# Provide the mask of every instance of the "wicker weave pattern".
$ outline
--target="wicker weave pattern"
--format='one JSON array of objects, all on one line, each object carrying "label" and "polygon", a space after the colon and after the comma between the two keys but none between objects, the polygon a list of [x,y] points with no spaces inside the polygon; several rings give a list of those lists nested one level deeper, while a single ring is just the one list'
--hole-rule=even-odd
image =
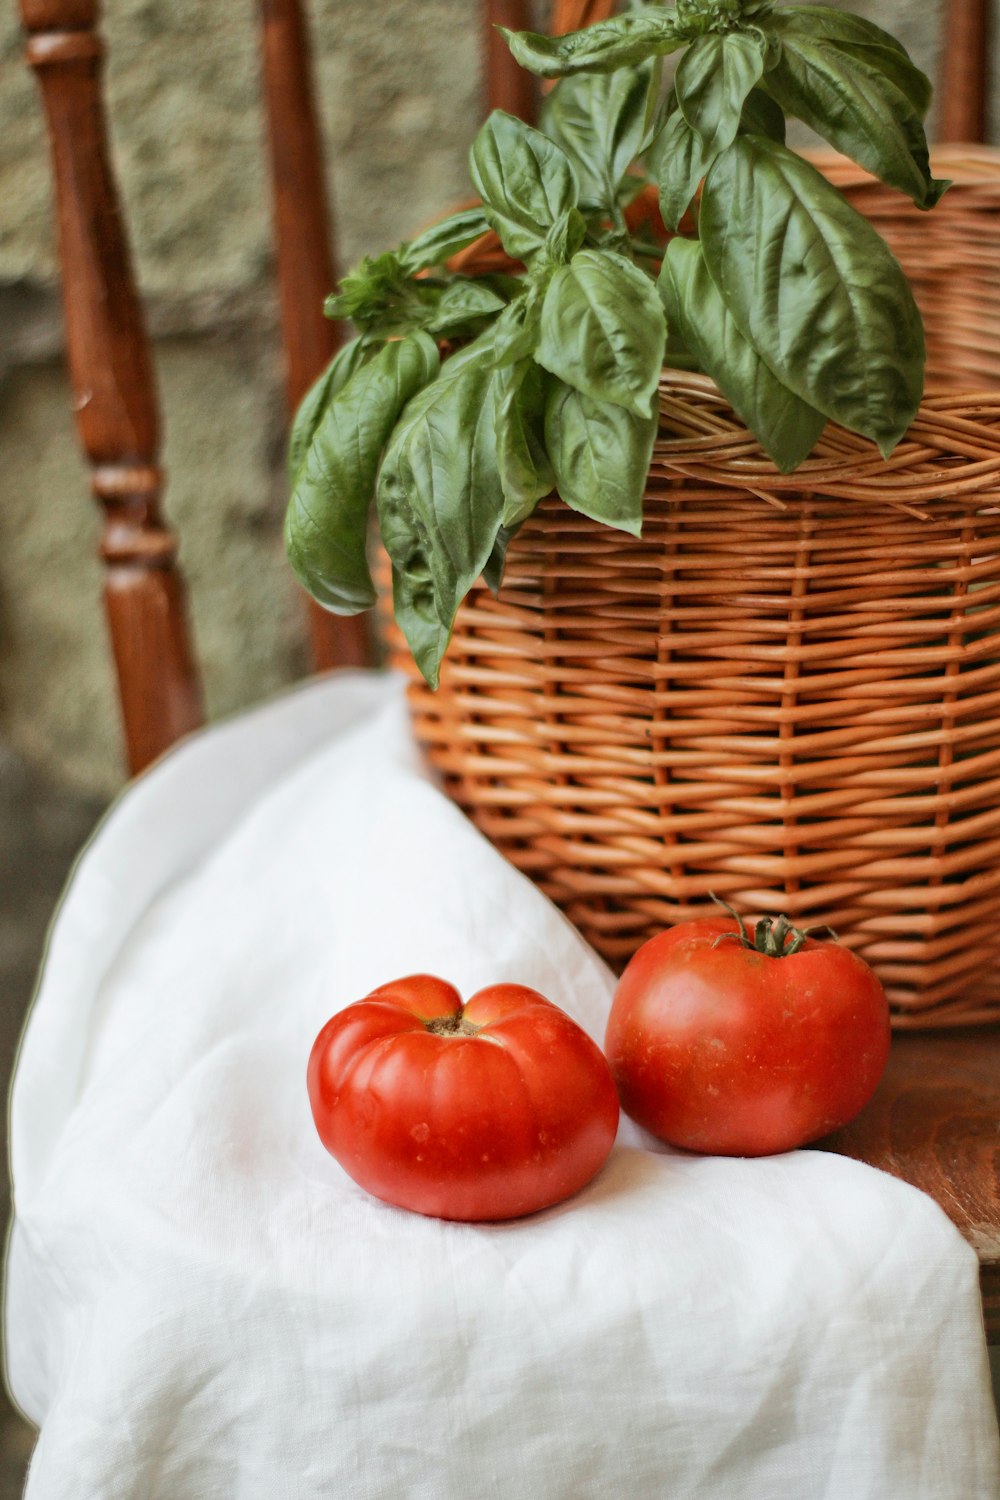
[{"label": "wicker weave pattern", "polygon": [[[748,913],[788,911],[799,923],[826,922],[876,966],[886,984],[897,1024],[942,1025],[997,1019],[1000,990],[1000,385],[980,396],[942,390],[961,381],[939,349],[938,390],[888,464],[852,434],[830,426],[812,458],[792,476],[780,477],[706,379],[666,373],[661,388],[661,428],[649,481],[642,540],[610,532],[554,501],[545,502],[512,544],[501,598],[478,587],[461,610],[438,693],[428,692],[396,638],[395,660],[410,670],[416,729],[456,799],[513,862],[532,876],[609,960],[619,966],[654,930],[705,910],[712,891]],[[979,327],[1000,376],[1000,279],[984,259]],[[965,229],[949,251],[935,242],[926,257],[955,280]],[[1000,158],[992,156],[989,181],[993,225],[1000,200]],[[918,287],[924,300],[938,278],[937,269]],[[925,244],[937,220],[920,215]]]}]

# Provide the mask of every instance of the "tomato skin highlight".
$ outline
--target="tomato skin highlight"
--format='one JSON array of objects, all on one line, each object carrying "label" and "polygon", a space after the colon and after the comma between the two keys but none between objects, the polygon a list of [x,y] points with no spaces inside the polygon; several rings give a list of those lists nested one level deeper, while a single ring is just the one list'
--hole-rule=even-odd
[{"label": "tomato skin highlight", "polygon": [[651,939],[636,952],[620,979],[609,1018],[605,1047],[625,1113],[669,1144],[702,1153],[753,1156],[781,1153],[817,1139],[851,1120],[871,1098],[883,1071],[890,1046],[889,1010],[881,983],[863,960],[836,942],[808,939],[796,953],[774,958],[740,945],[736,921],[715,916],[679,924]]},{"label": "tomato skin highlight", "polygon": [[324,1146],[358,1184],[383,1201],[427,1215],[465,1221],[500,1220],[522,1216],[563,1201],[588,1183],[608,1158],[617,1131],[620,1105],[607,1063],[599,1048],[571,1018],[533,989],[509,983],[482,989],[463,1006],[455,988],[434,976],[417,975],[384,986],[333,1016],[319,1032],[308,1063],[307,1084],[315,1124]]}]

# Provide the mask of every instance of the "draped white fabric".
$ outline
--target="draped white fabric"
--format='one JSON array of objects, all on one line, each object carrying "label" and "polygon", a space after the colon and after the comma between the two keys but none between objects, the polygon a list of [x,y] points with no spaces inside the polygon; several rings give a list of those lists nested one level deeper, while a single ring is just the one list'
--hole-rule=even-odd
[{"label": "draped white fabric", "polygon": [[379,983],[418,970],[441,973],[465,992],[503,978],[537,986],[601,1039],[613,980],[566,921],[474,831],[422,773],[397,679],[351,673],[318,683],[190,740],[125,793],[78,866],[61,907],[17,1069],[11,1110],[16,1219],[7,1263],[7,1367],[14,1396],[41,1429],[27,1487],[28,1500],[634,1500],[997,1500],[1000,1468],[972,1253],[933,1202],[897,1181],[845,1159],[809,1150],[756,1162],[667,1153],[625,1122],[610,1163],[586,1191],[552,1211],[501,1227],[442,1224],[373,1201],[322,1151],[309,1115],[303,1077],[310,1044],[326,1016]]}]

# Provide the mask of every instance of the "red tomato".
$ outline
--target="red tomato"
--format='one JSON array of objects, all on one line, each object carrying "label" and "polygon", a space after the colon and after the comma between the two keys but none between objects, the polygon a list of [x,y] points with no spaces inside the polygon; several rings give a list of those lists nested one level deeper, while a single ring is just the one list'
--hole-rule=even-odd
[{"label": "red tomato", "polygon": [[456,988],[437,977],[417,975],[388,984],[334,1016],[317,1036],[308,1066],[308,1088],[314,1119],[324,1145],[358,1184],[387,1202],[428,1215],[466,1221],[511,1219],[555,1204],[581,1189],[605,1163],[616,1134],[620,1108],[609,1069],[600,1049],[570,1017],[531,988],[503,983],[481,990],[463,1007]]},{"label": "red tomato", "polygon": [[818,1138],[854,1117],[874,1093],[888,1055],[890,1037],[888,1005],[880,982],[863,960],[836,942],[805,938],[781,919],[741,930],[734,918],[714,916],[677,925],[644,943],[627,966],[615,994],[606,1037],[606,1049],[625,1112],[668,1143],[703,1153],[752,1156],[783,1152]]}]

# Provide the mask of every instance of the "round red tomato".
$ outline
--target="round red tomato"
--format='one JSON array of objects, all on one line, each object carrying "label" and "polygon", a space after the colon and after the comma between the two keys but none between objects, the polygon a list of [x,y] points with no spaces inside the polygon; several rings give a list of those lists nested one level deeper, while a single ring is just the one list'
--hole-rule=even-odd
[{"label": "round red tomato", "polygon": [[418,975],[386,984],[334,1016],[317,1036],[308,1066],[308,1089],[315,1122],[324,1145],[358,1184],[387,1202],[428,1215],[466,1221],[511,1219],[560,1202],[583,1187],[605,1163],[616,1134],[620,1108],[607,1063],[599,1048],[570,1017],[531,988],[503,983],[479,991],[464,1007],[456,988],[437,977]]},{"label": "round red tomato", "polygon": [[731,917],[715,916],[680,924],[644,943],[627,966],[615,994],[606,1037],[606,1050],[625,1113],[665,1141],[701,1153],[753,1156],[783,1152],[816,1139],[851,1120],[872,1096],[887,1060],[890,1038],[888,1006],[881,984],[865,962],[839,943],[805,937],[781,919],[748,927]]}]

